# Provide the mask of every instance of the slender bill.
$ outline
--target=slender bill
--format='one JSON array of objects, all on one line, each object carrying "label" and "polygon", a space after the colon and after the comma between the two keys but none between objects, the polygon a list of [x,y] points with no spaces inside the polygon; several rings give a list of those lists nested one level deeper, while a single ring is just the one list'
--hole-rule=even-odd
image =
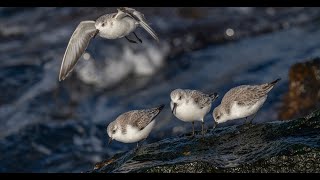
[{"label": "slender bill", "polygon": [[173,103],[172,113],[175,114],[176,113],[176,109],[177,105],[176,103]]},{"label": "slender bill", "polygon": [[93,36],[94,39],[98,33],[99,35],[99,30],[96,30]]},{"label": "slender bill", "polygon": [[113,139],[110,137],[108,143],[108,145],[110,145]]}]

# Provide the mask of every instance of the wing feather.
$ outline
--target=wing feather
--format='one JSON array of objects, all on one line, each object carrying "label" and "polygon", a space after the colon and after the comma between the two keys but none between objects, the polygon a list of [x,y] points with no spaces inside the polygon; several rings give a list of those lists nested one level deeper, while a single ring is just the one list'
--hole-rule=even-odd
[{"label": "wing feather", "polygon": [[141,110],[136,111],[134,115],[130,117],[133,122],[133,126],[138,128],[140,130],[144,129],[144,128],[156,118],[161,111],[163,109],[164,105],[157,106],[159,107],[149,109]]},{"label": "wing feather", "polygon": [[60,70],[59,77],[59,81],[61,81],[65,79],[73,69],[78,61],[78,60],[82,55],[86,49],[91,39],[94,37],[98,30],[95,27],[95,21],[82,21],[77,27],[72,35],[70,39],[63,58]]},{"label": "wing feather", "polygon": [[129,15],[138,22],[140,26],[146,30],[158,43],[159,41],[159,39],[157,35],[153,29],[149,26],[145,19],[143,14],[142,13],[135,10],[135,9],[124,7],[118,9],[118,15],[120,10],[121,11]]}]

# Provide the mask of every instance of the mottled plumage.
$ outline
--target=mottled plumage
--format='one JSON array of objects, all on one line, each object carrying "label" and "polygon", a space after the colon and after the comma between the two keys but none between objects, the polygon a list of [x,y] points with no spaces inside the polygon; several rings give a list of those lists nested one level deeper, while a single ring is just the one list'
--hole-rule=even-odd
[{"label": "mottled plumage", "polygon": [[266,96],[267,96],[268,92],[272,89],[276,82],[272,82],[274,83],[267,83],[260,85],[242,85],[231,89],[226,93],[221,102],[225,107],[227,111],[228,115],[229,114],[231,107],[232,102],[237,102],[238,105],[243,106],[251,106],[255,104],[262,98]]},{"label": "mottled plumage", "polygon": [[119,116],[115,121],[121,126],[122,132],[124,135],[126,132],[126,125],[128,124],[139,129],[139,130],[143,130],[150,122],[154,120],[154,119],[161,111],[163,107],[164,106],[160,106],[160,107],[150,109],[138,110],[133,110],[125,113]]},{"label": "mottled plumage", "polygon": [[220,105],[215,108],[213,112],[213,116],[216,122],[220,123],[229,120],[240,118],[247,117],[254,114],[258,111],[265,101],[267,97],[269,92],[280,79],[278,79],[272,82],[259,85],[243,85],[230,89],[225,95],[222,100]]},{"label": "mottled plumage", "polygon": [[204,118],[206,114],[210,111],[212,102],[218,97],[218,94],[216,93],[209,95],[197,90],[184,89],[177,89],[173,91],[172,91],[170,95],[171,99],[171,109],[173,114],[179,119],[186,122],[192,122],[193,126],[193,136],[194,134],[194,121],[201,121],[202,123],[202,134],[204,134],[203,128],[204,124]]},{"label": "mottled plumage", "polygon": [[210,106],[213,101],[218,97],[217,94],[215,94],[209,95],[197,90],[192,90],[186,89],[185,91],[187,99],[192,101],[201,108],[203,108],[207,106]]},{"label": "mottled plumage", "polygon": [[137,142],[141,140],[146,138],[148,136],[152,129],[154,124],[154,120],[158,115],[161,111],[165,105],[161,105],[155,108],[139,110],[135,110],[129,111],[120,115],[114,121],[109,124],[107,128],[107,132],[110,138],[122,142],[128,143],[133,142]]}]

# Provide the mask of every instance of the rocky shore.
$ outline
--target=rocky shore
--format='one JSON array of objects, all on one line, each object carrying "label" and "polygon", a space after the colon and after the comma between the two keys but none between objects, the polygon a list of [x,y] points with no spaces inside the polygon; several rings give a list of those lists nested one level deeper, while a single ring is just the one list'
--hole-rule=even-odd
[{"label": "rocky shore", "polygon": [[320,137],[319,133],[320,127],[320,109],[313,112],[305,117],[289,121],[277,121],[249,126],[249,125],[232,126],[214,129],[209,131],[203,140],[200,134],[194,138],[190,138],[186,136],[165,139],[155,143],[143,145],[141,148],[132,150],[128,152],[117,154],[111,158],[96,164],[95,168],[89,172],[95,173],[136,172],[160,173],[196,172],[194,173],[209,172],[320,172]]}]

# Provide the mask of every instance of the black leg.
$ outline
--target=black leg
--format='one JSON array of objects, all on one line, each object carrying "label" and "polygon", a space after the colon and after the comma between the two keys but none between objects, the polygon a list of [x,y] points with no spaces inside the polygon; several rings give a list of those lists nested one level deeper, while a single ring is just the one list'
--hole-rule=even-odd
[{"label": "black leg", "polygon": [[[141,146],[141,141],[138,141],[137,144],[136,149],[135,147],[134,152],[138,151]],[[142,141],[143,141],[143,140],[142,139]],[[139,146],[139,144],[140,144],[140,145]]]},{"label": "black leg", "polygon": [[141,44],[142,42],[142,40],[137,36],[135,32],[133,32],[133,33],[137,39],[138,39]]},{"label": "black leg", "polygon": [[256,116],[257,113],[255,113],[250,121],[250,124],[252,124],[252,122]]},{"label": "black leg", "polygon": [[[137,142],[135,150],[138,150],[141,145],[141,142],[144,140],[140,141]],[[140,144],[140,145],[139,146],[139,144]]]},{"label": "black leg", "polygon": [[146,139],[144,139],[142,140],[137,142],[137,144],[135,150],[136,151],[141,147],[143,143]]},{"label": "black leg", "polygon": [[202,137],[204,137],[204,122],[202,120]]},{"label": "black leg", "polygon": [[194,137],[195,133],[194,128],[194,122],[192,122],[192,127],[193,131],[192,132],[192,136],[190,137]]},{"label": "black leg", "polygon": [[247,116],[246,118],[246,124],[248,125],[252,125],[252,122],[255,117],[257,113],[256,112],[250,120],[249,121]]},{"label": "black leg", "polygon": [[131,43],[138,43],[135,41],[130,39],[126,36],[124,37]]},{"label": "black leg", "polygon": [[249,122],[248,117],[245,117],[245,123],[246,125],[250,125],[250,120]]},{"label": "black leg", "polygon": [[215,121],[214,120],[213,128],[214,130],[217,126],[219,124]]}]

